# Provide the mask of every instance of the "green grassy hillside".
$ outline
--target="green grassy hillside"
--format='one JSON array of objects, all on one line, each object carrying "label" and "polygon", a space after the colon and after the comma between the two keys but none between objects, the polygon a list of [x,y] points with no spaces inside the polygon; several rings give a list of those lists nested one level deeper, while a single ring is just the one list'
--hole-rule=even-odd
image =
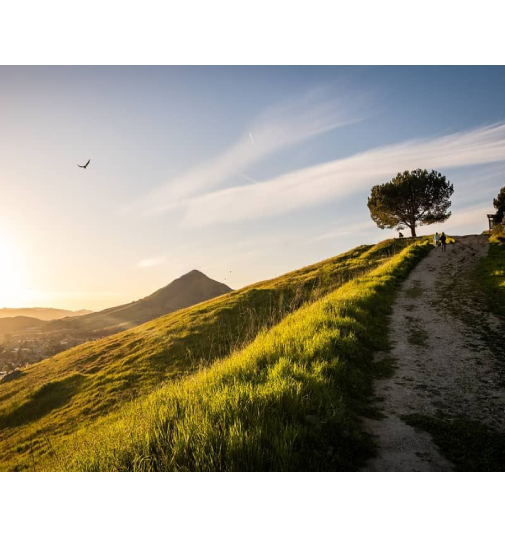
[{"label": "green grassy hillside", "polygon": [[502,225],[496,225],[489,238],[489,251],[488,256],[481,260],[475,275],[488,295],[491,309],[497,314],[505,318],[505,227]]},{"label": "green grassy hillside", "polygon": [[257,470],[354,470],[372,453],[372,444],[361,428],[360,417],[367,411],[374,369],[372,359],[373,351],[386,345],[386,320],[397,284],[430,247],[426,244],[411,246],[382,266],[357,278],[326,296],[289,315],[269,331],[261,334],[243,350],[186,379],[166,385],[145,399],[129,405],[118,418],[110,418],[74,437],[67,450],[59,452],[57,469],[90,470],[222,471]]},{"label": "green grassy hillside", "polygon": [[[325,297],[352,279],[363,277],[396,255],[399,274],[423,249],[413,245],[403,256],[397,254],[413,242],[409,240],[383,242],[374,247],[363,246],[339,256],[270,281],[259,283],[169,315],[106,339],[77,347],[27,368],[21,377],[0,387],[0,464],[3,469],[19,469],[46,468],[63,459],[62,447],[77,439],[87,441],[103,428],[102,419],[120,421],[126,415],[137,415],[131,404],[151,404],[152,400],[147,395],[162,384],[164,389],[173,389],[175,409],[187,404],[180,396],[191,385],[206,385],[201,378],[218,378],[219,394],[215,400],[218,413],[220,396],[227,391],[225,379],[233,385],[236,363],[248,363],[248,358],[237,359],[237,355],[253,355],[252,361],[257,363],[257,347],[275,349],[271,342],[276,333],[291,333],[285,341],[293,340],[296,348],[296,332],[318,334],[321,327],[334,321],[325,312],[332,302]],[[321,332],[321,340],[336,350],[356,337],[355,326],[350,332],[345,327],[348,315],[338,312],[330,337]],[[320,355],[316,345],[318,380],[300,370],[300,387],[294,386],[294,392],[318,390],[318,381],[325,381],[325,355]],[[284,361],[279,358],[276,372],[251,365],[250,373],[259,379],[282,373]],[[383,279],[393,283],[397,275],[376,273],[370,288],[379,289]],[[203,464],[180,463],[181,468],[228,468],[232,466],[216,463]],[[240,429],[248,436],[248,421],[232,418],[238,439]],[[291,316],[308,311],[304,305],[314,310],[297,328],[300,317]],[[107,467],[100,461],[86,461],[83,467]],[[202,432],[207,429],[205,422],[197,420],[191,423]],[[156,462],[145,468],[177,468],[179,465],[160,465]],[[208,367],[219,360],[216,370],[231,372],[217,374]],[[349,345],[351,353],[364,351],[365,347]],[[320,405],[328,393],[327,388],[322,387]],[[372,325],[360,328],[367,337]],[[278,325],[284,318],[291,331]],[[128,462],[124,467],[139,468],[135,463]],[[331,397],[325,401],[337,409]],[[110,467],[123,468],[121,464],[114,462]],[[190,431],[181,424],[181,434]],[[202,407],[202,418],[209,408]],[[311,349],[306,347],[309,362]],[[336,393],[337,399],[346,394]],[[252,342],[251,347],[239,352]]]}]

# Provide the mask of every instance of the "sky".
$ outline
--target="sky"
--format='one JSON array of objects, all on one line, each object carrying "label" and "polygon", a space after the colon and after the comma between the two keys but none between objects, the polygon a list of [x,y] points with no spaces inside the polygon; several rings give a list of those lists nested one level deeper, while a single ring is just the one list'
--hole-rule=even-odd
[{"label": "sky", "polygon": [[[454,185],[450,220],[440,225],[418,228],[418,235],[442,230],[453,234],[481,233],[487,226],[486,214],[494,211],[491,202],[505,182],[505,67],[0,67],[0,307],[55,307],[97,310],[142,298],[194,268],[236,289],[320,261],[362,244],[373,243],[396,235],[392,230],[379,230],[372,221],[366,205],[372,185],[390,180],[398,172],[419,167],[441,171]],[[86,171],[76,166],[92,159]]]}]

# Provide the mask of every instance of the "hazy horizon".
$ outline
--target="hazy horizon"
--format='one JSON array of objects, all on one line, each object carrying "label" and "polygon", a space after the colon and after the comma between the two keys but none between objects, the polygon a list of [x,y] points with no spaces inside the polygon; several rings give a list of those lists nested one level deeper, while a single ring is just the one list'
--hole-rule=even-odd
[{"label": "hazy horizon", "polygon": [[[391,179],[397,172],[418,167],[438,170],[454,183],[452,217],[435,229],[455,234],[481,233],[487,226],[486,213],[493,211],[492,200],[504,184],[505,166],[505,67],[13,67],[0,67],[0,280],[0,308],[45,307],[98,310],[143,298],[194,268],[236,289],[330,257],[364,243],[373,243],[395,235],[394,231],[378,229],[370,218],[366,204],[371,185]],[[427,234],[435,228],[419,227],[418,234]],[[86,170],[79,166],[90,160]]]}]

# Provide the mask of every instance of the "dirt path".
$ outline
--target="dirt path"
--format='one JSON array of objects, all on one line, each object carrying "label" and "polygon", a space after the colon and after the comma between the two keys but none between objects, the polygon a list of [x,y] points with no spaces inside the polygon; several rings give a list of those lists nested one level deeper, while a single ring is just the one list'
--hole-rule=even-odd
[{"label": "dirt path", "polygon": [[375,392],[378,407],[386,417],[381,420],[367,420],[367,427],[377,438],[379,446],[378,456],[370,461],[366,469],[372,471],[442,471],[454,469],[452,465],[438,450],[428,433],[420,431],[404,423],[401,417],[413,413],[435,416],[439,410],[447,415],[464,416],[478,421],[498,431],[505,432],[505,392],[503,364],[505,360],[505,325],[487,311],[485,299],[472,283],[471,273],[479,259],[487,254],[488,242],[485,236],[457,237],[457,244],[447,245],[447,251],[433,250],[411,273],[402,286],[394,305],[391,326],[392,355],[397,367],[392,378],[375,381]]}]

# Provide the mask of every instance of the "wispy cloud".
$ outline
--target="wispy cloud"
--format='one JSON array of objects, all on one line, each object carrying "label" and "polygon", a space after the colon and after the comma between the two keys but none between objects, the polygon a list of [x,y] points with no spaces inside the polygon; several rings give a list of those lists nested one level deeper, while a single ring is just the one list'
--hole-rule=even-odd
[{"label": "wispy cloud", "polygon": [[233,145],[211,160],[195,167],[187,172],[166,182],[163,186],[152,192],[138,202],[142,210],[153,212],[166,211],[180,206],[182,202],[193,196],[207,192],[221,185],[231,178],[238,175],[243,175],[249,166],[285,148],[341,126],[362,120],[364,105],[367,99],[364,95],[341,92],[337,97],[326,88],[311,91],[299,98],[293,99],[267,109],[256,118]]},{"label": "wispy cloud", "polygon": [[492,202],[489,203],[481,204],[466,209],[454,211],[448,221],[441,224],[435,224],[425,227],[427,233],[439,229],[456,234],[461,235],[467,232],[479,232],[487,229],[488,221],[487,223],[486,214],[494,211],[492,208]]},{"label": "wispy cloud", "polygon": [[195,197],[188,201],[182,224],[186,226],[202,226],[217,223],[234,222],[281,214],[305,207],[321,204],[367,188],[379,181],[389,179],[398,171],[420,167],[444,170],[450,168],[503,161],[505,157],[505,122],[444,136],[381,147],[346,158],[302,169],[259,183],[230,188]]},{"label": "wispy cloud", "polygon": [[255,184],[259,183],[249,175],[248,174],[239,172],[238,175],[244,178],[248,181],[254,184]]},{"label": "wispy cloud", "polygon": [[138,265],[139,268],[148,268],[156,266],[162,263],[165,260],[162,258],[147,258],[149,259],[144,259],[139,262]]},{"label": "wispy cloud", "polygon": [[357,221],[351,224],[342,225],[336,222],[334,230],[309,238],[305,243],[313,243],[330,240],[347,236],[357,236],[361,237],[370,235],[377,231],[378,229],[376,225],[373,221],[368,220],[366,221]]}]

